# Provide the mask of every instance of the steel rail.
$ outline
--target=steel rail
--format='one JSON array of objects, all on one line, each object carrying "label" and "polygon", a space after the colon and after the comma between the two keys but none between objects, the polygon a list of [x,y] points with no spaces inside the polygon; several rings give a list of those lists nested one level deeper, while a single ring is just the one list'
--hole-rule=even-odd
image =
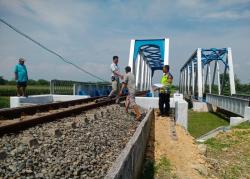
[{"label": "steel rail", "polygon": [[90,98],[80,99],[68,101],[51,103],[39,105],[28,106],[20,107],[5,109],[1,109],[0,112],[0,120],[3,119],[11,119],[21,117],[22,114],[28,115],[32,115],[38,112],[42,112],[46,111],[53,110],[60,108],[65,108],[67,107],[76,105],[90,102],[102,97],[104,97],[105,96],[100,96],[98,97],[94,97]]},{"label": "steel rail", "polygon": [[[52,112],[52,113],[41,116],[35,116],[29,119],[10,120],[6,120],[6,124],[4,120],[0,121],[0,136],[5,134],[8,133],[16,133],[20,131],[21,130],[34,126],[38,124],[44,123],[56,120],[61,118],[68,117],[74,115],[79,114],[85,111],[107,105],[114,104],[116,101],[116,99],[113,99],[109,100],[96,103],[87,104],[83,104],[79,106],[77,106],[59,111]],[[139,92],[138,91],[137,96],[141,96],[147,94],[144,92]],[[119,98],[121,99],[119,100],[125,100],[127,96],[123,96]]]}]

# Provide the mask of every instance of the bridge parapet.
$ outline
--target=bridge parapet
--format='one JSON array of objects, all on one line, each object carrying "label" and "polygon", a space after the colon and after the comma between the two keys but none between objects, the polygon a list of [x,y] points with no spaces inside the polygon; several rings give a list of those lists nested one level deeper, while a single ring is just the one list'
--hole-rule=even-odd
[{"label": "bridge parapet", "polygon": [[250,107],[250,100],[239,98],[227,96],[211,94],[206,94],[206,102],[216,106],[223,109],[231,112],[243,117],[248,118],[250,117],[248,113],[249,113],[248,111]]}]

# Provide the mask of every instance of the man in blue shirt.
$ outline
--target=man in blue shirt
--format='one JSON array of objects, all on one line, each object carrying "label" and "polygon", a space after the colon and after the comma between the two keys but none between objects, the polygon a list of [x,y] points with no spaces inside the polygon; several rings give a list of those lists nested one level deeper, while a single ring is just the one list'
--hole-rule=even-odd
[{"label": "man in blue shirt", "polygon": [[19,61],[19,65],[18,63],[15,67],[15,79],[17,83],[17,95],[20,96],[26,96],[25,90],[27,85],[28,77],[26,66],[24,64],[25,60],[24,58],[20,58]]}]

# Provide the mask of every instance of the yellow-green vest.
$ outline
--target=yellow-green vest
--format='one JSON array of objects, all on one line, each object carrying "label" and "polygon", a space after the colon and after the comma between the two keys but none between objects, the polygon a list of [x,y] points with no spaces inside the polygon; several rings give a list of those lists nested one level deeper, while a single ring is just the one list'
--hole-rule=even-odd
[{"label": "yellow-green vest", "polygon": [[164,86],[160,89],[160,93],[165,93],[167,91],[171,92],[170,89],[171,91],[172,83],[169,83],[169,78],[172,78],[169,73],[166,74],[164,73],[161,79],[161,84]]}]

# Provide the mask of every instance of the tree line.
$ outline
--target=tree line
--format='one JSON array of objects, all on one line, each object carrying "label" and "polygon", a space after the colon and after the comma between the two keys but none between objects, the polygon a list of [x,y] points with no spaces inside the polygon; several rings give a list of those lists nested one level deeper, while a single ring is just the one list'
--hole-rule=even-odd
[{"label": "tree line", "polygon": [[[28,85],[36,85],[49,86],[50,82],[46,80],[42,79],[35,80],[31,79],[28,80]],[[14,80],[7,80],[2,77],[4,76],[0,76],[0,85],[16,85],[16,81]]]}]

